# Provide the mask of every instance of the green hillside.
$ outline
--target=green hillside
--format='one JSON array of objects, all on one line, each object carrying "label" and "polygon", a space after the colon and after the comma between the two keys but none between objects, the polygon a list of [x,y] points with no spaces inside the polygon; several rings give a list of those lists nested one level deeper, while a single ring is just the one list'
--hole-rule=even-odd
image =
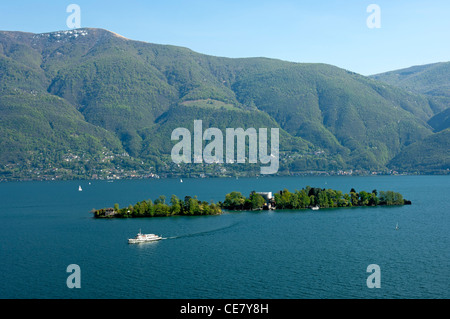
[{"label": "green hillside", "polygon": [[389,166],[398,170],[422,172],[431,173],[435,172],[444,173],[450,169],[450,128],[443,131],[432,135],[407,147],[389,163]]},{"label": "green hillside", "polygon": [[404,89],[408,91],[426,95],[429,99],[433,109],[436,114],[450,107],[450,62],[442,62],[440,63],[428,64],[392,71],[371,76],[372,78]]},{"label": "green hillside", "polygon": [[193,120],[202,119],[204,127],[233,128],[280,128],[280,174],[321,170],[334,171],[352,169],[384,171],[388,169],[387,164],[406,147],[433,134],[430,119],[444,109],[445,94],[432,97],[403,89],[329,65],[295,63],[263,58],[232,59],[203,55],[185,48],[129,40],[106,30],[86,28],[40,34],[0,31],[0,179],[31,178],[83,178],[115,176],[129,177],[156,173],[162,175],[206,173],[210,175],[257,173],[254,165],[188,165],[174,166],[169,155],[174,143],[170,138],[172,130],[177,127],[192,128]]},{"label": "green hillside", "polygon": [[450,133],[443,131],[450,128],[450,62],[444,62],[411,67],[404,69],[392,71],[372,76],[372,78],[406,90],[415,93],[423,94],[429,100],[429,104],[435,115],[426,122],[433,128],[434,132],[442,132],[442,134],[433,134],[423,140],[419,140],[406,148],[397,155],[388,165],[388,167],[401,170],[423,172],[446,172],[450,165],[448,155],[450,140]]},{"label": "green hillside", "polygon": [[409,68],[392,71],[371,76],[372,78],[419,93],[436,96],[443,96],[450,97],[450,62],[443,62],[439,63],[429,64],[410,67]]},{"label": "green hillside", "polygon": [[450,128],[450,108],[447,108],[447,109],[437,114],[431,118],[428,122],[429,125],[433,127],[436,132],[437,132]]}]

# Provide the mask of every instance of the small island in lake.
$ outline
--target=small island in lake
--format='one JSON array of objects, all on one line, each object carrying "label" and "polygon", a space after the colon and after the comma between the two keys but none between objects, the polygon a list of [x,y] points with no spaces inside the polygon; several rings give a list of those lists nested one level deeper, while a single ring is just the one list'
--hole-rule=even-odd
[{"label": "small island in lake", "polygon": [[291,193],[287,188],[274,194],[270,192],[251,192],[248,198],[244,197],[240,192],[233,192],[226,195],[225,201],[221,203],[221,207],[228,210],[250,210],[273,209],[294,209],[292,210],[344,207],[375,206],[409,205],[411,202],[403,199],[403,196],[399,193],[391,191],[380,191],[374,190],[370,193],[365,191],[357,192],[352,188],[349,193],[344,194],[343,192],[331,189],[319,188],[315,188],[308,186],[302,189]]},{"label": "small island in lake", "polygon": [[170,205],[166,203],[166,197],[163,194],[153,201],[151,199],[142,201],[124,208],[119,208],[119,204],[115,204],[113,208],[105,208],[97,210],[92,210],[92,212],[96,218],[109,218],[113,217],[120,218],[145,217],[155,217],[174,216],[178,215],[185,216],[212,215],[217,215],[222,213],[222,210],[219,204],[211,203],[199,200],[195,197],[185,196],[184,200],[180,200],[176,195],[172,195],[170,201]]},{"label": "small island in lake", "polygon": [[226,195],[224,202],[212,203],[199,200],[195,197],[185,196],[183,201],[173,194],[170,200],[170,205],[166,203],[166,197],[162,195],[155,200],[145,200],[121,209],[117,203],[113,208],[93,209],[92,212],[96,218],[123,218],[146,217],[182,216],[218,215],[222,213],[223,209],[235,211],[289,209],[293,210],[346,207],[381,206],[410,205],[411,201],[403,199],[402,194],[391,191],[380,191],[374,190],[370,193],[365,191],[356,192],[353,188],[347,193],[331,189],[308,187],[292,192],[285,189],[274,194],[270,192],[251,192],[248,198],[238,192],[234,191]]}]

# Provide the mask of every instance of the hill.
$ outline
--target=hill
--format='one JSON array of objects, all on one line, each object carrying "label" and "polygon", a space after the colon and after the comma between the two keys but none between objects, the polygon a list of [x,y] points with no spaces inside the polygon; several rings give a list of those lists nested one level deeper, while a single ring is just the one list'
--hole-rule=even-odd
[{"label": "hill", "polygon": [[431,99],[431,104],[435,112],[438,113],[450,107],[450,62],[439,62],[441,63],[436,63],[410,67],[409,68],[392,71],[371,76],[372,78],[407,90],[411,92],[423,94],[427,95]]},{"label": "hill", "polygon": [[450,128],[450,108],[447,108],[447,109],[437,114],[431,118],[428,122],[429,125],[433,127],[436,132],[439,132],[448,128]]},{"label": "hill", "polygon": [[203,119],[204,127],[233,128],[267,128],[276,127],[280,129],[281,173],[288,173],[321,170],[335,171],[347,169],[372,170],[387,170],[387,164],[406,147],[433,134],[433,129],[427,122],[444,107],[432,96],[412,92],[329,65],[295,63],[263,58],[232,59],[204,55],[185,48],[134,41],[102,29],[83,28],[75,30],[38,34],[0,30],[0,179],[31,178],[63,178],[128,177],[155,174],[163,175],[180,174],[258,174],[253,165],[173,165],[169,153],[174,143],[170,139],[171,131],[178,126],[192,129],[194,119]]},{"label": "hill", "polygon": [[419,141],[408,146],[389,163],[389,166],[395,169],[405,171],[414,171],[424,173],[448,173],[450,166],[450,128],[443,131],[432,135],[431,135],[423,140]]}]

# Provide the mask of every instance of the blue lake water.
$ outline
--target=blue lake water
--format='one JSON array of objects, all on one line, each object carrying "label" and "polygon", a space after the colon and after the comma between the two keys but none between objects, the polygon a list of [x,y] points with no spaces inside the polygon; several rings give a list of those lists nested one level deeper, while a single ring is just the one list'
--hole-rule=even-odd
[{"label": "blue lake water", "polygon": [[[0,183],[0,298],[283,298],[450,298],[450,282],[450,176],[377,176],[370,177],[285,177],[226,179],[184,179],[183,183],[176,179],[160,180],[92,181],[37,182]],[[159,195],[196,196],[202,200],[223,200],[226,193],[236,190],[248,195],[250,191],[277,191],[284,188],[294,191],[307,185],[340,190],[347,193],[353,186],[357,191],[394,190],[413,202],[411,206],[326,209],[316,211],[232,212],[214,216],[97,220],[88,212],[93,208],[111,207],[117,202],[122,207],[146,199],[156,199]],[[127,239],[135,236],[139,229],[144,233],[156,233],[168,239],[146,244],[128,245]],[[81,288],[68,289],[66,267],[75,263],[81,268]],[[366,284],[369,264],[379,264],[381,272],[381,288],[369,289]],[[83,191],[78,192],[78,185],[82,185]],[[394,230],[397,223],[401,229]]]}]

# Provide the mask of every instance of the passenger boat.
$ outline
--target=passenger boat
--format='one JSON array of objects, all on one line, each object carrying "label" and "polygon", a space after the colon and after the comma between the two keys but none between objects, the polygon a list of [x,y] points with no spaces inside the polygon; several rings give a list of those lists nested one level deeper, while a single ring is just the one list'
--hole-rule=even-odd
[{"label": "passenger boat", "polygon": [[160,240],[163,238],[159,236],[154,234],[142,234],[140,230],[139,233],[133,238],[128,239],[128,243],[131,244],[148,242]]}]

